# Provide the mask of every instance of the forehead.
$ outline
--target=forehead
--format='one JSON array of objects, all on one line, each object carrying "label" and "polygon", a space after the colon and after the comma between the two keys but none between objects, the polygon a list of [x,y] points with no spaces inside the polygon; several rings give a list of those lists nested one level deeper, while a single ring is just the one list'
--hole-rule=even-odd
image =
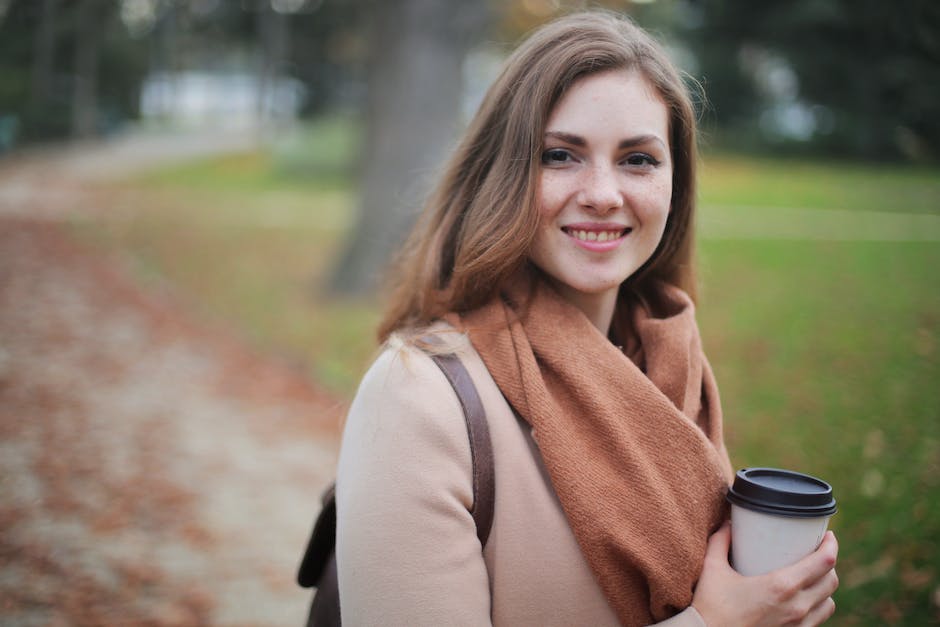
[{"label": "forehead", "polygon": [[574,82],[551,111],[546,131],[587,132],[592,130],[600,133],[655,133],[665,140],[669,123],[668,109],[659,93],[640,72],[633,70],[615,70],[588,75]]}]

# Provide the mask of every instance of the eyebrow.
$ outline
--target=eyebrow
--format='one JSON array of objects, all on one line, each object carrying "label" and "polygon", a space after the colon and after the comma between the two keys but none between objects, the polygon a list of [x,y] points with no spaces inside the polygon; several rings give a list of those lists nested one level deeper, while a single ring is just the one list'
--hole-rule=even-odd
[{"label": "eyebrow", "polygon": [[[659,143],[665,148],[666,144],[658,135],[652,134],[643,134],[621,140],[618,145],[618,149],[623,149],[645,144],[650,143]],[[546,137],[552,137],[578,147],[583,147],[587,145],[586,140],[580,136],[574,134],[558,131],[549,131],[545,133]]]}]

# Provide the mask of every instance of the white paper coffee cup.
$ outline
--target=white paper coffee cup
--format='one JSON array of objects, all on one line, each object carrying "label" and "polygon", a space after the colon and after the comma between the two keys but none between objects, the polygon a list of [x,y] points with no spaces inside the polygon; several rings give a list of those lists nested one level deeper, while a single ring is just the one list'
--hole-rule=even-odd
[{"label": "white paper coffee cup", "polygon": [[739,470],[727,497],[732,507],[732,564],[736,571],[746,576],[760,575],[794,563],[813,552],[821,543],[831,517],[837,509],[831,486],[818,478],[788,470],[769,468],[751,468]]}]

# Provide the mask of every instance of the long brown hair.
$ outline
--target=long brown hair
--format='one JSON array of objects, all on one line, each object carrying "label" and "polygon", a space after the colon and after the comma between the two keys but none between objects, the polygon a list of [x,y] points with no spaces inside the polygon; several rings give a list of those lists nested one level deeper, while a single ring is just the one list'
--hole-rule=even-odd
[{"label": "long brown hair", "polygon": [[632,291],[642,294],[653,279],[677,285],[695,298],[692,258],[696,144],[695,113],[687,87],[659,43],[627,18],[602,11],[563,16],[535,30],[509,57],[454,152],[393,268],[390,297],[377,333],[382,342],[395,330],[425,326],[444,313],[469,311],[489,301],[525,263],[540,218],[535,200],[545,126],[553,107],[578,79],[598,72],[625,69],[638,70],[655,89],[668,107],[670,142],[673,163],[672,204],[663,239],[649,261],[627,280],[620,294]]}]

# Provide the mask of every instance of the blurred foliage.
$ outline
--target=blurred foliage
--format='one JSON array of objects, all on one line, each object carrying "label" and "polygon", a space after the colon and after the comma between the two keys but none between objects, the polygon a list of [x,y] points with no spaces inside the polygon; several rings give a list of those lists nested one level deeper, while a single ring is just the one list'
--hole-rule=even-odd
[{"label": "blurred foliage", "polygon": [[[17,140],[24,142],[62,138],[73,133],[77,85],[88,77],[81,77],[78,59],[80,48],[93,46],[92,54],[97,60],[97,72],[102,78],[98,92],[97,130],[103,132],[136,115],[140,78],[146,70],[147,50],[130,37],[120,20],[114,2],[87,0],[72,2],[19,0],[9,2],[5,12],[0,12],[0,154]],[[84,19],[92,27],[91,40],[82,37],[80,25]]]},{"label": "blurred foliage", "polygon": [[[366,43],[364,16],[374,0],[323,1],[249,0],[233,1],[199,0],[8,0],[0,3],[0,153],[16,145],[77,135],[74,125],[77,92],[82,81],[93,82],[95,132],[102,135],[138,118],[140,91],[144,80],[149,74],[189,70],[256,73],[260,77],[264,72],[297,79],[306,87],[303,113],[313,113],[330,106],[357,105],[364,87],[363,66]],[[95,63],[91,76],[82,76],[74,59],[89,49]],[[93,36],[82,37],[83,10],[94,26]]]},{"label": "blurred foliage", "polygon": [[[757,3],[746,0],[660,0],[655,2],[563,0],[472,0],[489,4],[493,17],[488,45],[508,46],[526,32],[553,16],[590,6],[626,12],[667,41],[681,65],[704,84],[711,104],[704,117],[718,144],[742,148],[914,161],[937,161],[940,138],[940,4],[932,0],[773,0]],[[0,151],[20,143],[74,135],[79,52],[94,45],[97,62],[95,130],[104,133],[136,118],[140,85],[148,73],[184,70],[269,72],[299,80],[307,90],[302,112],[307,116],[332,108],[363,109],[369,49],[392,45],[371,36],[368,26],[381,0],[192,0],[6,0],[0,3]],[[82,37],[79,14],[89,10],[95,19],[95,38]]]},{"label": "blurred foliage", "polygon": [[[932,0],[901,0],[892,3],[879,0],[771,0],[757,3],[746,0],[714,0],[695,4],[697,13],[687,22],[686,35],[700,63],[699,73],[715,112],[717,125],[737,138],[739,144],[770,139],[775,149],[812,150],[833,155],[850,155],[872,160],[904,158],[915,161],[940,159],[936,146],[940,143],[940,23],[940,4]],[[801,141],[786,140],[786,124],[803,128],[791,128]]]}]

